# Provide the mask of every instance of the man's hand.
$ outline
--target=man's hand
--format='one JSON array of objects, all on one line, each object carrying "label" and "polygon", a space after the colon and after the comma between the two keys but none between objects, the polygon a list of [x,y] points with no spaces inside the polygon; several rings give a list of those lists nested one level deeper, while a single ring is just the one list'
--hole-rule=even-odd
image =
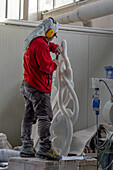
[{"label": "man's hand", "polygon": [[59,63],[58,59],[54,59],[53,62],[55,62],[58,67]]},{"label": "man's hand", "polygon": [[60,52],[61,54],[63,50],[62,47],[57,47],[55,50],[55,52],[56,56],[60,54]]},{"label": "man's hand", "polygon": [[55,53],[57,57],[53,60],[56,64],[58,66],[59,65],[58,56],[61,52],[62,53],[63,50],[62,47],[58,47],[55,49]]}]

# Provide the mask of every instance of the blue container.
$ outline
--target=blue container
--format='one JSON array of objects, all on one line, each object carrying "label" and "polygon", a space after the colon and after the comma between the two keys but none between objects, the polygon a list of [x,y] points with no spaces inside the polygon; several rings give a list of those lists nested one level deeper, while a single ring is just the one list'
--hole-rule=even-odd
[{"label": "blue container", "polygon": [[106,78],[111,79],[113,79],[113,67],[111,66],[104,66],[104,67],[106,71]]}]

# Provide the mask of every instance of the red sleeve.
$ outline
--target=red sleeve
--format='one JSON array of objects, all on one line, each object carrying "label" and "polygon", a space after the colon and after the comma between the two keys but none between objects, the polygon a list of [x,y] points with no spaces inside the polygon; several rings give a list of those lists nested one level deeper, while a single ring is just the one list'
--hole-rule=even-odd
[{"label": "red sleeve", "polygon": [[42,72],[47,73],[45,74],[50,74],[54,72],[57,68],[57,66],[55,62],[53,62],[51,57],[50,54],[49,48],[48,48],[44,45],[40,47],[40,45],[36,50],[35,52],[36,56],[35,54],[37,62],[39,66],[39,70]]},{"label": "red sleeve", "polygon": [[56,48],[60,46],[57,44],[55,44],[51,42],[49,42],[49,47],[50,51],[54,53]]}]

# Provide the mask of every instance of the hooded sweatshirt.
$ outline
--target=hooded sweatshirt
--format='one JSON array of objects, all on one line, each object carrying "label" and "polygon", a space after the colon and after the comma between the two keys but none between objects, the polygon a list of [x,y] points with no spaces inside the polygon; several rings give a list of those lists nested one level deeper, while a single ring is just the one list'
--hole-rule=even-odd
[{"label": "hooded sweatshirt", "polygon": [[51,52],[53,52],[54,53],[56,48],[60,45],[56,44],[55,44],[51,42],[48,43],[45,37],[41,36],[43,37],[38,37],[34,39],[33,40],[30,44],[25,53],[24,54],[24,81],[25,81],[30,85],[40,91],[46,93],[51,93],[52,74],[57,68],[57,66],[55,62],[53,61],[52,60],[50,53]]}]

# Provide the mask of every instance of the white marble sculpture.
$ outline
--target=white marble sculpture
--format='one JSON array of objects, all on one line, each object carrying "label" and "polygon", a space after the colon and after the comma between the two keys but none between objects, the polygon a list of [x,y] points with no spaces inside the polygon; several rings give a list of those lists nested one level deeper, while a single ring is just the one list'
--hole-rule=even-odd
[{"label": "white marble sculpture", "polygon": [[[51,137],[53,145],[54,148],[62,155],[67,155],[70,151],[70,145],[72,151],[75,146],[73,142],[72,143],[73,133],[73,127],[77,120],[79,112],[79,105],[77,96],[74,90],[73,76],[73,72],[71,66],[67,53],[67,44],[66,40],[63,40],[61,44],[61,45],[63,49],[62,54],[62,58],[59,65],[58,76],[58,90],[57,88],[54,81],[56,78],[56,71],[53,76],[52,89],[52,106],[54,114],[54,115],[51,127]],[[39,138],[37,132],[37,123],[33,126],[32,133],[32,137],[34,140],[34,145],[37,149]],[[71,100],[73,101],[73,109],[71,110],[68,105]]]},{"label": "white marble sculpture", "polygon": [[[69,153],[72,140],[73,136],[73,127],[75,123],[77,120],[79,112],[79,105],[77,96],[74,90],[73,76],[73,72],[71,66],[67,53],[67,44],[66,40],[63,40],[61,44],[61,45],[63,49],[61,56],[62,54],[62,60],[60,61],[58,73],[58,89],[57,93],[52,102],[52,108],[54,109],[58,102],[58,110],[55,114],[52,122],[51,129],[53,147],[62,155],[66,155]],[[69,109],[68,106],[68,105],[71,99],[73,102],[73,110]]]}]

